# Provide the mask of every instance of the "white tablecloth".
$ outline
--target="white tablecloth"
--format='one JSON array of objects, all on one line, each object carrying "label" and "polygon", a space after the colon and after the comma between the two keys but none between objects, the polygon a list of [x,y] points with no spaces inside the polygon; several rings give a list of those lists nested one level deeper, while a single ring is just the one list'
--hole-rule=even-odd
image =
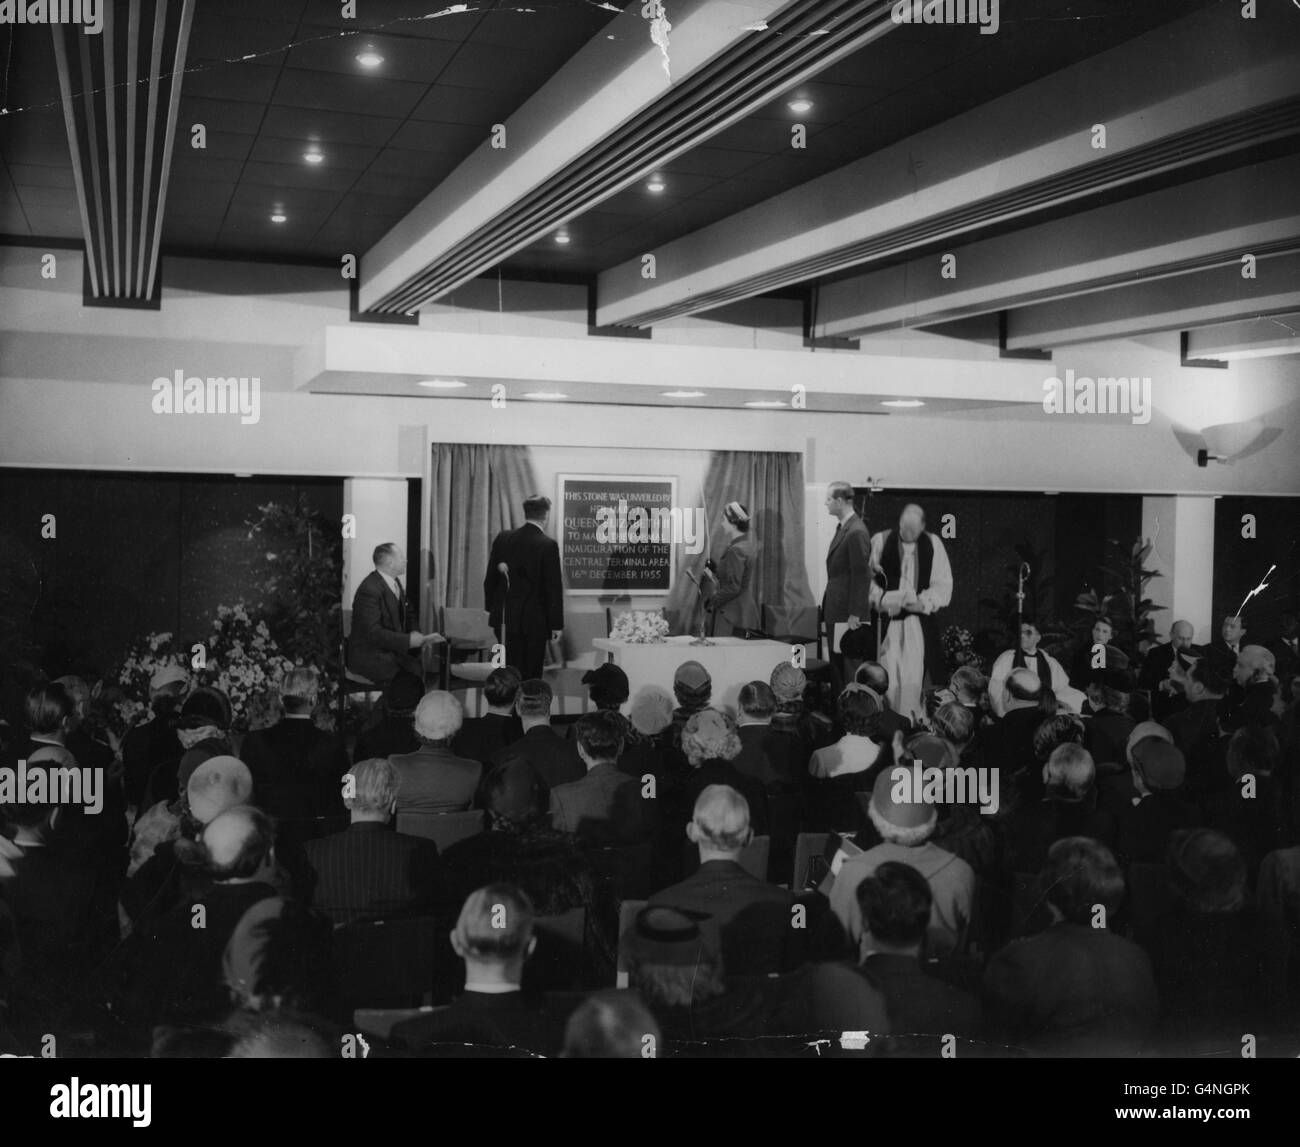
[{"label": "white tablecloth", "polygon": [[692,646],[690,636],[676,636],[661,644],[635,644],[609,638],[596,638],[593,643],[598,653],[597,661],[604,660],[601,654],[609,654],[628,676],[631,696],[634,700],[640,689],[656,686],[672,696],[673,679],[677,666],[693,659],[703,664],[713,680],[711,705],[735,715],[739,690],[745,684],[754,680],[768,682],[775,666],[791,658],[791,646],[782,642],[716,636],[711,646]]}]

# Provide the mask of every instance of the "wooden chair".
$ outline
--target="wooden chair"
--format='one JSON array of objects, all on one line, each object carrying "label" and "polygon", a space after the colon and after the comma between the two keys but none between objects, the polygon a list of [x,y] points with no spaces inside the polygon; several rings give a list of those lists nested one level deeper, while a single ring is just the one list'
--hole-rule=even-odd
[{"label": "wooden chair", "polygon": [[803,890],[807,881],[812,859],[822,854],[825,850],[830,834],[825,832],[801,833],[796,837],[791,889],[796,894]]},{"label": "wooden chair", "polygon": [[354,672],[348,668],[348,648],[351,626],[351,610],[344,610],[341,618],[339,652],[339,668],[340,672],[337,708],[337,716],[341,728],[349,697],[363,697],[365,715],[369,716],[375,702],[382,693],[383,686],[372,680]]},{"label": "wooden chair", "polygon": [[333,935],[333,964],[336,995],[341,1015],[351,1017],[358,1007],[390,1008],[417,1008],[430,1002],[433,994],[437,941],[439,923],[433,916],[416,916],[350,924],[336,929]]},{"label": "wooden chair", "polygon": [[632,926],[638,913],[646,906],[647,900],[623,900],[620,906],[619,915],[619,939],[616,970],[616,987],[623,989],[628,988],[629,968],[623,944],[623,938]]},{"label": "wooden chair", "polygon": [[[767,835],[754,836],[741,854],[738,862],[748,873],[758,879],[766,882],[768,878],[771,838]],[[697,845],[687,839],[683,856],[683,872],[687,877],[699,869],[699,854]]]},{"label": "wooden chair", "polygon": [[763,631],[776,640],[792,645],[808,646],[813,644],[816,648],[816,656],[805,659],[804,672],[809,680],[829,679],[830,665],[824,656],[823,639],[823,629],[820,607],[813,606],[789,608],[765,605],[761,608],[761,623]]},{"label": "wooden chair", "polygon": [[447,640],[439,647],[442,657],[441,687],[449,690],[452,677],[457,676],[457,665],[469,661],[482,663],[486,655],[490,657],[496,638],[488,623],[488,611],[481,609],[444,606],[440,612],[438,632]]},{"label": "wooden chair", "polygon": [[398,813],[396,819],[396,828],[398,832],[434,841],[441,853],[454,844],[482,832],[484,812],[477,810],[443,813],[412,812]]}]

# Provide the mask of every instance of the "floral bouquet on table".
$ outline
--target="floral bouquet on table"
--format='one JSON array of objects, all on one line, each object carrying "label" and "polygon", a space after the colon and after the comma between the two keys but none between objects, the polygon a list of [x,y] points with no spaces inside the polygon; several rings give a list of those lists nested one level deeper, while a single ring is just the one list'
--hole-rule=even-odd
[{"label": "floral bouquet on table", "polygon": [[637,644],[665,643],[669,633],[669,624],[660,611],[630,611],[620,614],[615,620],[611,633],[611,638]]},{"label": "floral bouquet on table", "polygon": [[278,682],[283,674],[294,667],[292,660],[285,656],[271,637],[265,621],[252,619],[243,602],[231,606],[220,606],[205,645],[205,665],[195,673],[198,684],[212,686],[225,692],[232,705],[234,730],[240,733],[274,724],[279,715]]},{"label": "floral bouquet on table", "polygon": [[183,659],[175,647],[174,635],[170,633],[151,633],[134,641],[128,648],[118,667],[103,679],[100,695],[103,700],[105,724],[119,739],[135,724],[147,718],[149,707],[150,681],[159,670],[168,665],[184,665]]},{"label": "floral bouquet on table", "polygon": [[975,650],[973,634],[963,626],[948,626],[942,633],[941,639],[946,660],[949,666],[954,669],[964,666],[971,666],[982,670],[981,659]]}]

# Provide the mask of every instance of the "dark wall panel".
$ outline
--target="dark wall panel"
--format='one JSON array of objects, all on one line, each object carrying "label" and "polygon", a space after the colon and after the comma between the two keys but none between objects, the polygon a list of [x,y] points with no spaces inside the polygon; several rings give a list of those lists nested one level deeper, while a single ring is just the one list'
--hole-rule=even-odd
[{"label": "dark wall panel", "polygon": [[[1215,635],[1222,617],[1236,612],[1247,594],[1263,580],[1271,565],[1278,567],[1268,579],[1269,587],[1249,601],[1241,612],[1247,626],[1248,640],[1266,643],[1278,636],[1281,613],[1285,610],[1295,611],[1300,604],[1300,498],[1268,498],[1242,496],[1218,498],[1215,505],[1215,562],[1214,601]],[[1244,515],[1254,515],[1255,538],[1242,538]]]}]

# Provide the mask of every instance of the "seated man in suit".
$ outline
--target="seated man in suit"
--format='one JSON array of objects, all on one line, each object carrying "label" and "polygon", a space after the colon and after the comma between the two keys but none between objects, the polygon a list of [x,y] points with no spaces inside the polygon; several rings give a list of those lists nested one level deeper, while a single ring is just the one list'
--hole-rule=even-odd
[{"label": "seated man in suit", "polygon": [[699,796],[685,834],[699,849],[700,867],[692,876],[651,896],[649,903],[712,916],[720,930],[724,965],[732,975],[765,975],[784,970],[787,939],[791,938],[791,893],[750,875],[739,863],[740,856],[752,838],[747,801],[735,789],[722,785],[709,785]]},{"label": "seated man in suit", "polygon": [[509,885],[492,885],[477,890],[467,898],[450,938],[455,954],[465,962],[465,991],[450,1004],[394,1025],[392,1042],[433,1058],[439,1055],[517,1058],[557,1053],[562,1035],[559,1024],[543,1010],[542,1001],[522,991],[523,966],[536,947],[533,906],[521,891]]},{"label": "seated man in suit", "polygon": [[1190,668],[1196,655],[1193,649],[1194,628],[1191,622],[1179,619],[1171,627],[1168,642],[1157,646],[1148,652],[1138,677],[1138,688],[1149,692],[1151,699],[1151,714],[1153,719],[1163,722],[1174,713],[1185,707],[1182,692],[1178,689],[1171,672],[1176,664],[1183,673]]},{"label": "seated man in suit", "polygon": [[1034,936],[1013,941],[992,957],[983,979],[988,1034],[1016,1048],[1040,1055],[1075,1056],[1126,1056],[1138,1054],[1154,1027],[1158,1012],[1157,991],[1149,958],[1139,946],[1098,924],[1097,907],[1103,907],[1108,924],[1124,897],[1124,880],[1114,856],[1103,846],[1089,838],[1071,837],[1054,843],[1039,879],[1055,924]]},{"label": "seated man in suit", "polygon": [[445,640],[437,633],[426,635],[407,627],[408,604],[402,578],[406,572],[406,556],[396,544],[390,542],[377,546],[372,555],[375,569],[362,580],[354,595],[351,632],[348,642],[348,667],[352,672],[380,684],[386,683],[401,669],[423,676],[423,670],[418,651],[426,645],[439,643]]},{"label": "seated man in suit", "polygon": [[296,668],[284,673],[278,688],[284,707],[284,717],[272,727],[248,732],[239,752],[253,779],[259,807],[278,819],[297,820],[338,815],[344,811],[340,796],[341,779],[349,764],[342,739],[317,727],[313,720],[319,685],[316,671],[309,668]]},{"label": "seated man in suit", "polygon": [[458,757],[450,747],[463,722],[463,709],[458,699],[451,693],[436,690],[424,695],[416,709],[413,726],[421,744],[417,751],[390,757],[401,778],[396,809],[397,813],[414,812],[441,813],[463,811],[470,808],[484,768],[478,761]]},{"label": "seated man in suit", "polygon": [[932,896],[928,882],[917,870],[906,864],[892,861],[883,864],[857,887],[856,893],[863,922],[860,972],[885,995],[892,1036],[885,1047],[894,1054],[907,1053],[938,1054],[940,1042],[947,1033],[970,1040],[980,1037],[981,1009],[978,999],[927,972],[921,953],[930,918]]},{"label": "seated man in suit", "polygon": [[[274,824],[260,809],[240,805],[220,813],[204,829],[199,848],[213,883],[196,902],[181,901],[147,928],[136,931],[112,961],[126,972],[126,982],[118,997],[117,1014],[143,1038],[156,1023],[205,1024],[221,1019],[229,1010],[229,997],[223,981],[222,962],[227,943],[247,909],[262,899],[279,895],[272,883],[276,869]],[[202,918],[202,928],[193,924]]]},{"label": "seated man in suit", "polygon": [[629,845],[648,841],[656,826],[656,810],[652,799],[643,797],[641,783],[620,770],[617,764],[623,749],[623,739],[618,722],[608,713],[585,714],[576,725],[576,749],[587,770],[583,779],[552,787],[550,807],[553,824],[559,830],[573,833],[586,843],[601,846]]},{"label": "seated man in suit", "polygon": [[452,747],[459,756],[479,761],[486,766],[496,754],[518,739],[523,734],[515,710],[515,704],[521,683],[521,676],[514,667],[504,666],[492,670],[484,683],[483,694],[489,710],[483,717],[466,717]]},{"label": "seated man in suit", "polygon": [[410,914],[434,903],[438,870],[437,847],[432,841],[391,831],[388,824],[397,802],[400,778],[397,768],[387,759],[372,759],[357,763],[343,778],[344,799],[352,820],[347,830],[303,845],[310,874],[306,899],[338,925],[397,914]]},{"label": "seated man in suit", "polygon": [[859,666],[854,675],[854,682],[865,687],[875,698],[879,711],[879,723],[885,743],[892,743],[894,732],[902,732],[905,738],[914,732],[911,721],[894,711],[888,701],[890,683],[889,672],[877,661],[866,661]]},{"label": "seated man in suit", "polygon": [[581,780],[585,771],[575,744],[556,732],[549,721],[553,696],[551,687],[540,678],[522,681],[514,704],[523,729],[523,736],[495,754],[490,761],[493,767],[525,759],[551,788]]},{"label": "seated man in suit", "polygon": [[1177,747],[1159,736],[1148,736],[1133,744],[1130,752],[1132,781],[1137,797],[1119,810],[1116,851],[1122,862],[1160,863],[1164,859],[1169,839],[1176,830],[1198,826],[1202,820],[1200,810],[1181,794],[1186,775],[1185,759]]},{"label": "seated man in suit", "polygon": [[738,771],[760,782],[769,791],[797,790],[801,782],[801,766],[805,756],[797,739],[772,730],[772,720],[777,704],[775,693],[766,681],[751,681],[741,688],[738,700],[737,730],[741,741],[741,751],[733,763]]}]

